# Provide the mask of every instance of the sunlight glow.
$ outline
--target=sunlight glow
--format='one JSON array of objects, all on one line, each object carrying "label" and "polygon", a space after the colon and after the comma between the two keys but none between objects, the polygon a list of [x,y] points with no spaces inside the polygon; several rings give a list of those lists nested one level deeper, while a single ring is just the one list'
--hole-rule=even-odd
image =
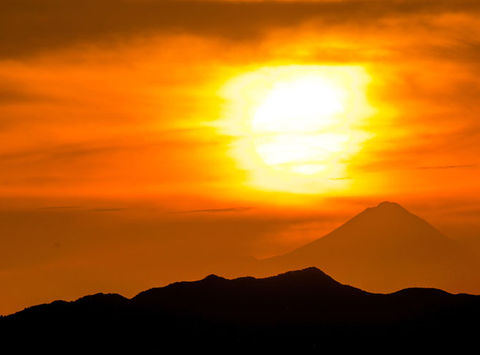
[{"label": "sunlight glow", "polygon": [[364,129],[364,121],[375,112],[366,100],[366,88],[371,78],[361,66],[279,66],[262,68],[239,76],[227,83],[223,89],[222,94],[227,100],[224,116],[219,123],[222,132],[235,137],[231,152],[232,156],[239,162],[240,167],[249,171],[251,177],[250,184],[260,189],[301,193],[317,193],[345,187],[348,183],[346,176],[349,162],[361,149],[362,143],[373,135]]}]

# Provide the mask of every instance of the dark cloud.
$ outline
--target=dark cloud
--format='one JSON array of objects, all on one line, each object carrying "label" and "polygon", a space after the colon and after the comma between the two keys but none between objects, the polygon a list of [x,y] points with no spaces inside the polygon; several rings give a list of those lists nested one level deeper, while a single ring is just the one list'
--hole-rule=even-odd
[{"label": "dark cloud", "polygon": [[99,212],[118,212],[126,210],[126,208],[97,208],[92,210],[92,211]]},{"label": "dark cloud", "polygon": [[[38,208],[38,210],[43,211],[62,211],[79,210],[84,208],[81,206],[72,205],[70,206],[66,205],[64,206],[50,206],[42,207]],[[98,208],[88,209],[85,211],[102,212],[114,212],[123,211],[127,209],[128,208],[124,208],[113,207],[109,208]]]},{"label": "dark cloud", "polygon": [[96,155],[109,152],[127,149],[129,147],[117,145],[119,146],[100,145],[92,143],[79,143],[77,144],[68,144],[34,149],[11,153],[0,154],[0,164],[5,163],[16,163],[40,161],[49,161],[53,160],[70,161],[88,156]]},{"label": "dark cloud", "polygon": [[203,209],[191,210],[175,212],[176,213],[187,213],[185,214],[194,213],[221,213],[236,212],[240,212],[247,211],[251,209],[250,207],[233,207],[231,208],[221,208]]},{"label": "dark cloud", "polygon": [[[28,88],[26,88],[21,85],[1,76],[0,77],[0,105],[11,104],[24,103],[28,103],[45,99],[46,97],[41,94],[31,92]],[[2,40],[0,38],[0,49]]]},{"label": "dark cloud", "polygon": [[432,54],[447,60],[455,61],[461,63],[470,63],[476,65],[480,60],[480,41],[476,39],[456,38],[454,43],[449,45],[441,46],[434,46],[430,48],[428,54]]},{"label": "dark cloud", "polygon": [[84,42],[99,41],[120,42],[131,36],[141,36],[159,33],[187,33],[241,39],[256,37],[268,28],[294,26],[306,21],[315,20],[320,21],[323,26],[334,24],[369,25],[382,18],[420,14],[437,14],[447,10],[449,13],[479,11],[480,3],[474,0],[455,1],[451,0],[415,0],[319,2],[245,2],[156,0],[146,1],[90,0],[74,2],[59,0],[3,0],[0,4],[0,58],[13,58]]},{"label": "dark cloud", "polygon": [[36,100],[39,98],[36,96],[31,94],[24,91],[6,87],[0,87],[0,105],[6,104],[31,102],[32,100]]},{"label": "dark cloud", "polygon": [[83,208],[80,206],[45,206],[47,207],[43,207],[37,208],[40,210],[63,210],[78,209]]}]

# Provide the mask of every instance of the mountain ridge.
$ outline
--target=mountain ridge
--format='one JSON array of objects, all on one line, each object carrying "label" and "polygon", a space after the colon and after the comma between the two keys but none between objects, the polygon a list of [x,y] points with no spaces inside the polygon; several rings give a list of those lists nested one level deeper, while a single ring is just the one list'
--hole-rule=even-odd
[{"label": "mountain ridge", "polygon": [[[129,301],[138,301],[143,295],[154,293],[159,290],[173,290],[178,291],[179,288],[186,287],[201,287],[214,288],[220,284],[226,285],[227,284],[231,285],[240,284],[241,287],[249,286],[253,283],[271,282],[280,281],[291,287],[293,281],[298,285],[302,284],[308,286],[314,285],[323,287],[322,292],[332,288],[342,288],[346,291],[355,291],[361,294],[375,296],[390,296],[404,294],[432,294],[448,296],[458,296],[477,297],[480,301],[480,295],[476,295],[464,293],[451,293],[441,289],[435,288],[410,287],[390,293],[374,293],[362,290],[352,286],[340,283],[316,267],[310,267],[300,270],[294,270],[268,277],[259,278],[250,276],[233,278],[226,278],[213,274],[211,274],[199,280],[174,282],[165,286],[151,288],[141,292],[130,298],[125,297],[117,293],[103,293],[101,292],[84,296],[72,301],[56,300],[49,303],[41,304],[28,307],[20,311],[0,317],[5,318],[13,317],[19,314],[44,307],[49,306],[80,304],[85,304],[94,303],[98,305],[106,304],[113,305],[124,304]],[[263,286],[271,286],[271,284]]]},{"label": "mountain ridge", "polygon": [[[374,294],[338,282],[317,268],[311,267],[265,278],[244,277],[232,279],[209,275],[201,280],[177,283],[144,291],[129,300],[117,294],[94,294],[71,302],[57,301],[44,305],[35,306],[5,317],[0,317],[0,330],[7,335],[46,339],[54,335],[57,341],[67,341],[71,344],[99,345],[122,349],[126,346],[151,348],[160,344],[163,349],[173,350],[184,349],[192,350],[217,348],[228,349],[232,347],[272,349],[314,349],[320,344],[327,349],[335,349],[339,343],[356,349],[360,341],[371,339],[373,333],[378,342],[404,342],[417,345],[418,340],[429,342],[437,336],[448,336],[452,339],[463,337],[473,340],[480,329],[477,321],[480,316],[480,295],[455,295],[436,289],[409,289],[390,294]],[[350,339],[351,344],[343,344],[341,339]]]}]

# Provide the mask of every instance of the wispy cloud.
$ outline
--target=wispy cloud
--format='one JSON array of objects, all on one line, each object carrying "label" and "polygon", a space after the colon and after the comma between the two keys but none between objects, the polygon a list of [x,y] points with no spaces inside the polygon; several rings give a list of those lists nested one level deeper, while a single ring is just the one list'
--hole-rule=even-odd
[{"label": "wispy cloud", "polygon": [[471,164],[467,164],[465,165],[447,165],[429,166],[425,166],[417,167],[417,169],[423,170],[427,170],[446,169],[462,169],[475,168],[479,165]]},{"label": "wispy cloud", "polygon": [[185,214],[208,213],[228,213],[239,212],[243,212],[253,209],[250,207],[232,207],[228,208],[220,208],[200,209],[192,210],[178,211],[172,213]]},{"label": "wispy cloud", "polygon": [[117,212],[127,210],[127,208],[94,208],[96,209],[92,209],[89,211],[102,212]]},{"label": "wispy cloud", "polygon": [[45,207],[41,207],[37,209],[39,210],[67,210],[78,209],[83,208],[80,206],[47,206]]}]

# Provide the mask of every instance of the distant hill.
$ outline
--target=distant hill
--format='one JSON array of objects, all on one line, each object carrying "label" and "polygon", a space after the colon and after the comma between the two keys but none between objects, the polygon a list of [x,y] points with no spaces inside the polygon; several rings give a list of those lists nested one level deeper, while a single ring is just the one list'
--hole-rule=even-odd
[{"label": "distant hill", "polygon": [[391,347],[412,346],[418,348],[421,343],[430,349],[446,340],[454,342],[458,351],[462,344],[475,343],[479,330],[480,296],[454,295],[435,289],[408,289],[390,294],[372,294],[338,282],[315,267],[261,279],[247,277],[230,280],[212,274],[201,281],[175,283],[165,287],[150,289],[130,299],[114,294],[99,294],[85,297],[73,302],[56,301],[50,304],[36,306],[0,319],[0,328],[3,344],[14,339],[19,348],[26,344],[41,348],[66,350],[81,349],[90,353],[105,350],[132,350],[147,349],[151,352],[216,349],[228,353],[241,350],[250,352],[265,351],[336,350],[357,349],[361,347],[387,349]]},{"label": "distant hill", "polygon": [[384,202],[375,207],[367,209],[327,235],[286,254],[261,261],[255,275],[262,276],[310,266],[318,267],[342,282],[373,292],[391,292],[412,286],[440,288],[452,292],[480,293],[480,264],[478,255],[461,244],[442,235],[439,231],[422,219],[409,212],[398,204],[390,202]]}]

